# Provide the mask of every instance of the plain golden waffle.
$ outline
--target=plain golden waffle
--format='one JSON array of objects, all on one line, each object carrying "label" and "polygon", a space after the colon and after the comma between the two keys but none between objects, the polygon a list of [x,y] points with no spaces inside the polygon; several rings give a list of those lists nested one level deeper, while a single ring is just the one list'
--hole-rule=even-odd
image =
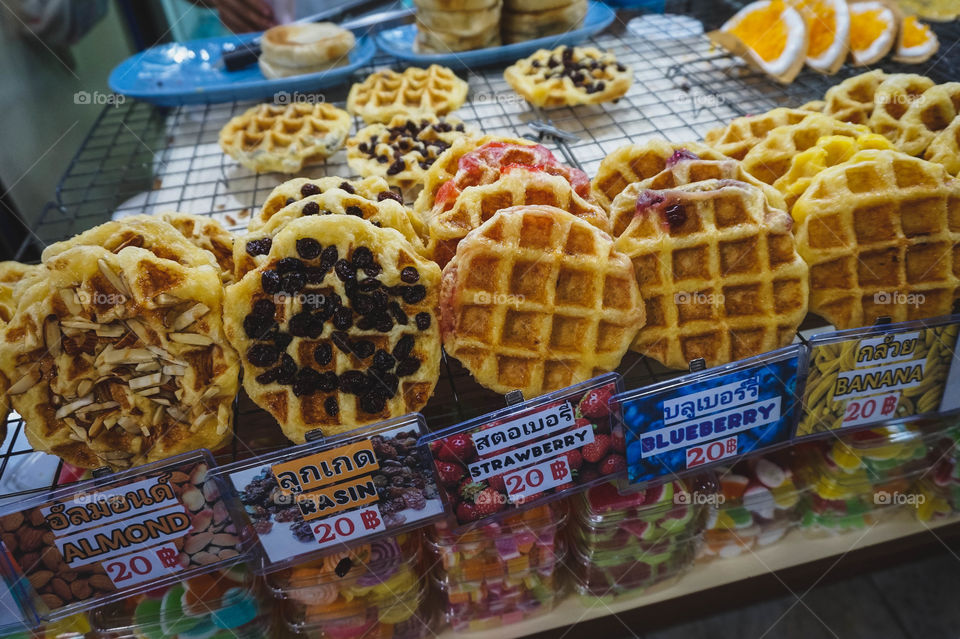
[{"label": "plain golden waffle", "polygon": [[875,106],[867,125],[876,133],[883,135],[892,141],[896,140],[902,127],[901,120],[911,105],[928,89],[934,85],[933,81],[927,77],[914,74],[889,74],[880,84],[875,92],[874,99]]},{"label": "plain golden waffle", "polygon": [[231,436],[232,404],[237,392],[239,369],[236,353],[226,341],[221,324],[223,288],[215,266],[190,267],[159,257],[147,249],[129,245],[115,251],[83,244],[44,258],[45,271],[23,293],[0,347],[0,367],[12,383],[9,393],[14,407],[24,417],[27,439],[36,450],[52,453],[77,466],[125,468],[200,448],[218,449]]},{"label": "plain golden waffle", "polygon": [[249,271],[269,261],[274,238],[288,222],[302,217],[321,216],[346,216],[367,221],[377,227],[394,229],[400,232],[418,253],[424,253],[423,243],[413,224],[418,221],[410,209],[390,198],[377,202],[365,198],[358,193],[350,193],[339,188],[332,188],[291,203],[273,215],[267,223],[237,239],[233,257],[236,268],[236,280],[240,279]]},{"label": "plain golden waffle", "polygon": [[[672,189],[681,185],[713,179],[732,179],[748,183],[762,190],[770,207],[786,211],[786,206],[783,196],[774,188],[761,182],[743,170],[739,162],[733,159],[717,160],[704,160],[692,155],[689,159],[685,157],[673,162],[657,175],[637,183],[634,191]],[[611,209],[610,225],[615,238],[621,235],[633,219],[634,211],[622,207],[618,209]]]},{"label": "plain golden waffle", "polygon": [[550,174],[540,170],[517,167],[508,170],[494,183],[466,187],[457,198],[452,208],[438,213],[431,217],[428,227],[429,235],[427,247],[428,255],[442,267],[454,256],[458,242],[471,231],[490,219],[498,210],[515,206],[528,205],[554,206],[585,220],[605,232],[610,230],[606,212],[597,205],[582,198],[564,177]]},{"label": "plain golden waffle", "polygon": [[526,8],[522,9],[510,8],[504,8],[501,21],[501,28],[504,41],[508,44],[565,33],[580,27],[587,12],[587,0],[567,0],[563,5],[542,9]]},{"label": "plain golden waffle", "polygon": [[770,131],[778,127],[798,123],[810,115],[812,111],[780,107],[762,114],[741,117],[733,120],[725,127],[714,129],[707,132],[704,137],[705,143],[709,146],[729,157],[741,160],[751,148],[763,140]]},{"label": "plain golden waffle", "polygon": [[322,162],[342,147],[347,137],[351,123],[348,113],[327,103],[310,104],[302,102],[294,102],[288,105],[260,104],[231,119],[220,131],[219,140],[222,151],[247,168],[256,172],[267,172],[296,173],[306,166]]},{"label": "plain golden waffle", "polygon": [[960,174],[960,117],[956,117],[950,125],[935,136],[927,148],[924,155],[926,159],[943,165],[951,174],[956,175]]},{"label": "plain golden waffle", "polygon": [[709,367],[763,353],[790,343],[807,310],[808,268],[797,253],[791,229],[793,223],[787,213],[769,206],[760,188],[734,180],[708,180],[661,191],[643,191],[635,183],[616,198],[612,209],[634,211],[634,219],[614,246],[632,260],[646,308],[647,323],[639,332],[632,348],[672,368],[686,368],[692,359],[703,358]]},{"label": "plain golden waffle", "polygon": [[487,7],[480,9],[453,11],[444,11],[419,8],[416,13],[418,29],[426,29],[430,31],[437,31],[465,38],[484,36],[488,38],[495,32],[499,31],[501,8],[499,3],[495,3]]},{"label": "plain golden waffle", "polygon": [[815,100],[806,103],[797,108],[802,111],[810,111],[819,113],[823,112],[826,106],[826,102],[823,100]]},{"label": "plain golden waffle", "polygon": [[960,255],[956,252],[960,241],[960,186],[940,165],[890,150],[860,152],[849,161],[820,172],[793,208],[799,221],[796,234],[799,252],[810,266],[810,309],[840,329],[870,325],[879,317],[889,316],[894,322],[950,314],[954,300],[960,295]]},{"label": "plain golden waffle", "polygon": [[879,69],[851,77],[828,89],[824,97],[825,104],[823,112],[839,120],[859,124],[867,124],[871,116],[875,106],[874,98],[876,90],[886,77],[885,73]]},{"label": "plain golden waffle", "polygon": [[426,69],[409,66],[401,73],[388,69],[375,72],[363,81],[352,86],[348,95],[347,108],[351,114],[360,116],[366,123],[389,122],[395,115],[429,113],[444,115],[460,107],[465,101],[469,86],[449,69],[438,65],[432,65]]},{"label": "plain golden waffle", "polygon": [[613,54],[591,47],[573,47],[561,46],[552,50],[540,49],[528,57],[519,60],[504,71],[504,78],[515,91],[535,106],[548,107],[583,104],[596,104],[617,99],[624,95],[632,83],[633,75],[630,69],[617,61]]},{"label": "plain golden waffle", "polygon": [[793,157],[799,153],[813,147],[821,137],[833,135],[844,135],[855,138],[871,132],[867,127],[840,121],[825,115],[814,114],[797,124],[780,127],[770,132],[763,140],[749,151],[742,161],[743,168],[762,182],[772,184],[789,170]]},{"label": "plain golden waffle", "polygon": [[418,22],[416,35],[413,46],[414,51],[420,53],[434,53],[447,54],[452,52],[463,51],[499,46],[501,42],[501,36],[499,28],[494,28],[476,35],[466,36],[426,28],[422,23]]},{"label": "plain golden waffle", "polygon": [[408,200],[412,199],[422,186],[425,174],[441,154],[457,140],[475,133],[472,128],[468,129],[461,120],[452,116],[437,116],[430,113],[416,116],[396,115],[386,124],[380,123],[368,125],[347,141],[347,157],[350,168],[361,175],[382,177],[392,186],[399,188]]},{"label": "plain golden waffle", "polygon": [[444,268],[441,301],[444,346],[447,353],[461,361],[480,384],[501,394],[519,388],[527,398],[564,387],[616,368],[644,319],[643,306],[629,259],[615,251],[610,236],[578,217],[551,206],[521,206],[501,210],[460,242],[455,258]]},{"label": "plain golden waffle", "polygon": [[228,337],[241,354],[244,368],[244,386],[251,399],[274,416],[289,439],[303,443],[306,433],[318,428],[327,436],[422,409],[431,395],[438,378],[441,353],[437,317],[440,271],[435,264],[419,257],[402,235],[393,229],[380,229],[361,219],[347,216],[312,216],[289,221],[274,238],[268,260],[226,290],[225,325]]},{"label": "plain golden waffle", "polygon": [[591,191],[595,199],[604,209],[609,211],[614,198],[630,184],[650,178],[662,172],[672,160],[686,156],[685,151],[694,154],[700,158],[710,160],[719,160],[728,159],[724,155],[702,144],[694,142],[674,143],[659,139],[654,139],[643,143],[619,147],[603,159],[591,184]]},{"label": "plain golden waffle", "polygon": [[215,258],[220,270],[221,277],[225,284],[232,283],[234,271],[233,253],[235,236],[225,229],[218,223],[210,217],[177,212],[166,212],[160,214],[160,218],[170,224],[189,241],[199,248],[210,252]]},{"label": "plain golden waffle", "polygon": [[899,122],[900,126],[896,134],[888,136],[897,148],[906,154],[918,156],[922,155],[938,133],[947,128],[960,112],[960,81],[932,86],[910,105]]},{"label": "plain golden waffle", "polygon": [[273,189],[267,197],[261,210],[250,218],[247,231],[255,231],[267,224],[272,216],[289,204],[306,197],[320,194],[328,190],[338,188],[352,194],[356,194],[371,202],[377,202],[388,198],[402,202],[401,196],[392,190],[383,178],[369,177],[361,179],[349,179],[333,176],[317,178],[295,178],[282,183]]}]

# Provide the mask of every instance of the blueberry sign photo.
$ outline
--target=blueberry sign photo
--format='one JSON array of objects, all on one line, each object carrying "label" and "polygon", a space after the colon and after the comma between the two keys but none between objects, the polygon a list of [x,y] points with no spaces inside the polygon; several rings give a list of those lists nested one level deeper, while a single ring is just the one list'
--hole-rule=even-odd
[{"label": "blueberry sign photo", "polygon": [[629,481],[637,483],[700,468],[750,452],[776,445],[789,440],[796,410],[796,393],[801,346],[793,346],[762,356],[709,371],[689,375],[644,389],[623,394],[619,399],[620,415],[626,430]]}]

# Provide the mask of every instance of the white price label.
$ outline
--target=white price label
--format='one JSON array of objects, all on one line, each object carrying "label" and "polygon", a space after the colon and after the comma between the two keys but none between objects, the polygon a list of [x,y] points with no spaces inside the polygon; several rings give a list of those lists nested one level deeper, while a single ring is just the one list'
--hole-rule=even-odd
[{"label": "white price label", "polygon": [[542,463],[503,475],[504,482],[510,501],[515,503],[525,501],[534,496],[571,481],[571,474],[567,457],[563,455]]},{"label": "white price label", "polygon": [[885,420],[893,417],[898,406],[901,393],[898,391],[884,395],[852,399],[847,402],[844,414],[843,427],[866,424]]},{"label": "white price label", "polygon": [[717,461],[734,456],[738,453],[738,436],[733,436],[727,438],[692,447],[686,449],[686,468],[692,468]]},{"label": "white price label", "polygon": [[311,522],[311,528],[321,548],[374,534],[386,530],[380,510],[376,505],[373,505]]},{"label": "white price label", "polygon": [[124,556],[109,560],[103,563],[104,569],[117,588],[125,588],[175,573],[181,570],[178,559],[180,553],[172,543],[165,544]]}]

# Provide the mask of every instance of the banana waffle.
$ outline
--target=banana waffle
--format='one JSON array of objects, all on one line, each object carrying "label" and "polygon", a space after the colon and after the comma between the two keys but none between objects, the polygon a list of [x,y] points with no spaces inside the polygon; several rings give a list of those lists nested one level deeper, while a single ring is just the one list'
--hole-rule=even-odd
[{"label": "banana waffle", "polygon": [[389,197],[379,202],[368,200],[356,192],[352,194],[339,188],[332,188],[296,201],[274,214],[267,223],[239,238],[235,245],[233,259],[236,266],[236,279],[240,279],[249,271],[269,261],[269,257],[275,237],[288,222],[302,217],[319,216],[346,216],[365,220],[375,226],[398,230],[418,253],[424,253],[423,244],[413,225],[416,219],[411,210]]},{"label": "banana waffle", "polygon": [[706,160],[725,160],[726,156],[711,148],[695,142],[673,143],[658,138],[643,143],[619,147],[603,159],[591,184],[591,191],[594,199],[608,212],[615,197],[629,185],[655,176],[667,168],[671,161],[685,156],[686,151]]},{"label": "banana waffle", "polygon": [[302,198],[320,194],[330,189],[338,188],[352,194],[356,194],[371,202],[377,202],[386,199],[393,199],[402,203],[402,197],[390,189],[386,181],[378,177],[369,177],[361,179],[347,179],[334,176],[313,179],[295,178],[284,182],[273,189],[266,199],[260,212],[252,216],[248,224],[248,231],[252,232],[261,228],[269,222],[270,218],[283,208]]},{"label": "banana waffle", "polygon": [[234,271],[233,253],[235,236],[210,217],[177,212],[166,212],[160,214],[160,218],[167,222],[183,235],[187,240],[199,248],[209,252],[213,255],[218,265],[224,284],[232,283]]},{"label": "banana waffle", "polygon": [[710,367],[766,352],[790,343],[807,310],[808,268],[796,251],[788,213],[770,207],[760,188],[734,180],[707,180],[660,191],[646,191],[633,184],[614,200],[613,211],[634,211],[634,219],[618,239],[614,247],[632,260],[646,307],[647,323],[639,332],[632,348],[672,368],[685,368],[692,359],[703,358]]},{"label": "banana waffle", "polygon": [[932,86],[910,105],[900,120],[899,130],[892,136],[888,136],[899,150],[910,155],[921,156],[937,134],[946,129],[960,114],[960,81]]},{"label": "banana waffle", "polygon": [[878,87],[886,79],[886,74],[880,69],[854,76],[828,89],[824,97],[825,105],[823,112],[841,121],[867,125],[875,107],[874,96]]},{"label": "banana waffle", "polygon": [[13,261],[0,262],[0,326],[10,321],[16,310],[18,300],[21,294],[32,282],[35,277],[42,276],[43,268],[37,265],[29,265]]},{"label": "banana waffle", "polygon": [[561,46],[552,50],[540,49],[527,58],[519,60],[504,71],[504,78],[515,91],[535,106],[548,107],[583,104],[596,104],[618,99],[626,93],[632,82],[633,76],[630,69],[617,61],[613,54],[591,47],[573,47]]},{"label": "banana waffle", "polygon": [[960,258],[956,248],[960,243],[960,184],[940,165],[889,150],[859,152],[851,160],[820,172],[795,205],[798,250],[810,267],[810,309],[840,329],[870,325],[880,316],[889,316],[894,322],[950,314],[954,300],[960,295]]},{"label": "banana waffle", "polygon": [[488,220],[499,210],[513,206],[528,205],[543,205],[557,207],[585,220],[605,232],[609,232],[609,223],[606,213],[596,204],[586,200],[576,193],[564,177],[550,174],[538,169],[521,165],[508,168],[499,179],[492,183],[466,187],[457,198],[452,208],[438,213],[430,218],[427,254],[442,267],[455,255],[457,245],[468,233]]},{"label": "banana waffle", "polygon": [[301,102],[295,102],[288,105],[260,104],[233,118],[220,130],[219,143],[224,152],[245,167],[255,172],[297,173],[305,166],[322,162],[342,147],[347,137],[351,123],[348,113],[327,103],[308,104]]},{"label": "banana waffle", "polygon": [[925,151],[924,157],[928,160],[942,164],[951,174],[956,175],[960,174],[960,117],[956,117],[948,127],[936,135]]},{"label": "banana waffle", "polygon": [[901,119],[910,107],[927,89],[934,86],[934,82],[927,77],[913,74],[890,74],[878,87],[874,95],[874,108],[867,125],[875,132],[885,136],[892,141],[896,140],[902,128]]},{"label": "banana waffle", "polygon": [[871,132],[867,127],[840,121],[825,115],[814,114],[797,124],[780,127],[770,132],[763,140],[749,151],[742,161],[743,168],[762,182],[772,185],[789,170],[794,156],[814,146],[821,137],[833,135],[844,135],[855,138]]},{"label": "banana waffle", "polygon": [[382,177],[391,185],[400,189],[409,200],[416,195],[423,182],[425,173],[443,152],[457,140],[474,133],[472,129],[468,131],[463,122],[455,117],[424,114],[419,116],[396,115],[388,124],[376,123],[363,128],[347,142],[347,157],[350,168],[361,175]]},{"label": "banana waffle", "polygon": [[442,327],[445,351],[462,362],[480,384],[501,394],[519,388],[527,398],[570,385],[617,367],[644,318],[643,306],[629,259],[615,251],[610,236],[580,218],[553,206],[525,206],[503,209],[464,238],[458,246],[456,255],[444,269],[441,299]]},{"label": "banana waffle", "polygon": [[303,442],[307,432],[319,428],[326,436],[415,411],[425,406],[438,379],[441,350],[436,314],[440,277],[439,267],[420,257],[398,231],[378,228],[358,218],[347,216],[310,216],[289,221],[274,238],[267,262],[252,270],[226,291],[225,325],[228,338],[240,352],[244,368],[244,386],[251,399],[275,417],[289,440]]},{"label": "banana waffle", "polygon": [[238,389],[239,364],[221,329],[223,285],[214,266],[190,267],[159,257],[147,249],[129,245],[115,251],[83,244],[44,258],[45,271],[25,290],[0,346],[0,367],[12,383],[9,392],[14,407],[24,418],[28,441],[37,450],[51,453],[76,466],[125,468],[199,448],[218,449],[231,435],[232,404]]},{"label": "banana waffle", "polygon": [[438,65],[432,65],[426,69],[408,66],[401,74],[389,69],[374,72],[363,81],[352,86],[348,95],[347,108],[351,114],[360,116],[366,123],[388,122],[396,115],[429,113],[444,115],[459,108],[465,101],[469,86],[449,69]]},{"label": "banana waffle", "polygon": [[729,157],[741,160],[751,148],[763,140],[770,131],[778,127],[799,123],[814,111],[809,110],[784,108],[780,107],[762,114],[740,117],[733,120],[725,127],[714,129],[707,132],[704,137],[705,143],[709,146]]}]

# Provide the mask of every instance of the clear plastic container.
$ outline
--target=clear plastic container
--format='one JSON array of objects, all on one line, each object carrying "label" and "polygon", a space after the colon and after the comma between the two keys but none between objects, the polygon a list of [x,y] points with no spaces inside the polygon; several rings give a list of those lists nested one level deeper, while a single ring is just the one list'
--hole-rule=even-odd
[{"label": "clear plastic container", "polygon": [[960,512],[960,427],[952,427],[933,435],[929,454],[930,468],[923,472],[914,484],[911,504],[914,508],[917,519],[924,522],[939,519]]},{"label": "clear plastic container", "polygon": [[8,630],[0,634],[3,639],[82,639],[91,633],[91,628],[86,614],[78,613],[55,622],[49,623],[39,627],[14,631]]}]

